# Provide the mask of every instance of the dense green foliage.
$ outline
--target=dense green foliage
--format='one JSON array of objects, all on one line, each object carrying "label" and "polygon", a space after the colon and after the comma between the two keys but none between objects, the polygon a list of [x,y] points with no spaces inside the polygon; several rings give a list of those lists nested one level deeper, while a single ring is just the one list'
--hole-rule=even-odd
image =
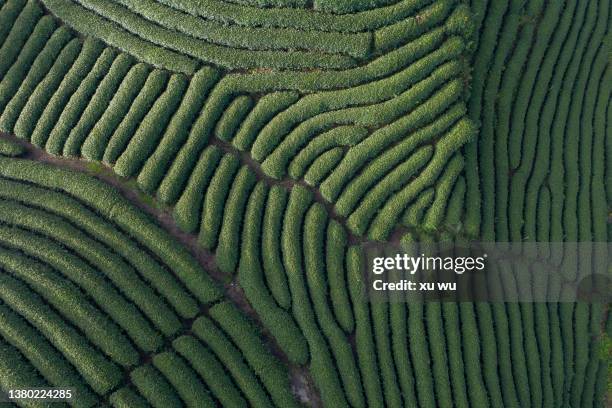
[{"label": "dense green foliage", "polygon": [[[367,251],[380,244],[482,241],[513,242],[606,242],[611,238],[612,158],[610,139],[610,0],[486,0],[0,0],[0,229],[0,388],[70,386],[79,395],[69,405],[128,407],[296,407],[302,404],[329,407],[603,407],[607,364],[599,352],[609,305],[578,303],[407,302],[402,292],[385,294],[381,301],[368,299]],[[534,265],[503,263],[493,271],[507,278]],[[564,254],[544,252],[546,264],[558,265]],[[549,291],[561,290],[561,272]]]},{"label": "dense green foliage", "polygon": [[[0,298],[1,336],[28,359],[32,365],[20,365],[27,373],[35,369],[50,383],[57,386],[69,384],[79,393],[78,406],[92,406],[123,382],[122,368],[127,371],[136,388],[113,392],[109,402],[118,406],[148,402],[155,406],[181,405],[183,400],[192,407],[208,400],[210,406],[216,405],[204,383],[212,382],[211,388],[218,393],[227,360],[216,361],[218,351],[205,340],[201,346],[177,341],[176,350],[187,359],[212,367],[219,372],[212,378],[196,366],[191,370],[181,358],[166,349],[165,341],[191,331],[190,321],[206,312],[211,314],[242,349],[255,347],[253,357],[258,363],[244,369],[256,374],[267,387],[272,387],[281,407],[293,400],[286,382],[279,381],[284,375],[283,367],[262,346],[256,346],[260,336],[237,309],[229,310],[218,304],[209,310],[203,306],[220,300],[223,296],[216,285],[186,250],[173,240],[151,219],[131,204],[115,190],[89,176],[26,160],[0,158]],[[244,338],[236,337],[236,330],[251,332],[250,343],[243,344]],[[210,347],[206,359],[201,353],[193,354],[193,347]],[[142,355],[151,355],[153,366],[142,363]],[[223,396],[218,399],[240,401],[240,396]],[[232,350],[224,352],[236,356],[241,354]]]}]

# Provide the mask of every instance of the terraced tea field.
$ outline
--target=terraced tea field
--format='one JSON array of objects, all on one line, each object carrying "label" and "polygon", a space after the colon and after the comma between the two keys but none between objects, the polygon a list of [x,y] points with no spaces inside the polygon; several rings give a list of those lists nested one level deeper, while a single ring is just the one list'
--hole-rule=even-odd
[{"label": "terraced tea field", "polygon": [[[610,243],[612,196],[610,0],[313,0],[0,0],[0,390],[45,388],[71,389],[75,395],[67,401],[17,399],[17,406],[210,407],[602,407],[609,403],[612,320],[607,302],[409,302],[398,292],[379,302],[369,300],[366,249],[372,245],[485,242],[518,243]],[[557,265],[559,253],[544,253],[543,262]]]}]

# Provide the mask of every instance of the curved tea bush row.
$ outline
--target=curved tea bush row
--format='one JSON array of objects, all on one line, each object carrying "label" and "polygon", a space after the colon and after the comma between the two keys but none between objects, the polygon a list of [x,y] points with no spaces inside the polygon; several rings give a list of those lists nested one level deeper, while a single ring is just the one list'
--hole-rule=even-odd
[{"label": "curved tea bush row", "polygon": [[92,406],[96,401],[96,396],[92,389],[87,386],[74,367],[67,362],[48,340],[43,337],[36,329],[25,321],[4,304],[0,308],[0,327],[2,338],[16,349],[15,354],[21,353],[24,357],[50,385],[57,387],[71,387],[79,397],[78,406]]},{"label": "curved tea bush row", "polygon": [[[69,73],[65,70],[74,63],[77,65],[76,69],[87,69],[87,62],[84,67],[79,63],[82,61],[74,61],[81,50],[81,44],[77,39],[73,39],[61,51],[50,70],[44,78],[33,91],[26,104],[22,108],[21,113],[14,126],[14,133],[20,137],[31,134],[33,127],[32,122],[26,122],[24,118],[39,117],[52,96],[51,92],[59,86],[61,80]],[[89,50],[84,50],[83,54],[85,54],[83,59],[89,60],[93,57],[84,53]]]},{"label": "curved tea bush row", "polygon": [[226,406],[246,406],[246,402],[240,393],[238,388],[234,385],[229,375],[225,371],[223,367],[211,351],[204,346],[195,338],[191,336],[181,336],[173,341],[173,348],[189,363],[202,379],[213,395],[220,403]]},{"label": "curved tea bush row", "polygon": [[[287,197],[299,186],[287,188],[269,181],[256,183],[251,163],[240,167],[240,160],[232,153],[222,154],[218,146],[208,146],[198,163],[198,171],[194,173],[185,192],[178,201],[173,213],[178,225],[187,232],[199,232],[199,243],[215,253],[217,265],[222,272],[232,274],[238,266],[238,276],[247,298],[290,360],[303,363],[307,360],[303,340],[290,319],[283,325],[282,318],[288,319],[283,309],[291,309],[292,295],[288,284],[289,274],[284,263],[284,257],[280,237],[284,228]],[[335,311],[339,322],[332,332],[339,327],[350,333],[353,326],[351,314],[347,310],[348,298],[342,277],[330,281]],[[457,170],[461,168],[461,161],[455,158],[452,162],[440,188],[443,197],[451,194]],[[330,243],[326,256],[329,262],[341,268],[343,247],[340,240],[338,248]],[[346,233],[340,224],[335,224],[333,235],[338,235],[338,240]],[[461,222],[456,203],[453,207],[454,225]],[[441,207],[440,221],[447,218],[446,207]],[[328,321],[332,316],[331,307],[323,312]],[[324,262],[311,269],[316,271],[325,266]],[[330,277],[337,273],[334,267],[329,268]],[[425,148],[429,153],[424,159],[431,157],[431,148]],[[316,242],[325,240],[317,235]],[[398,172],[406,173],[404,168],[400,167]],[[390,187],[386,186],[381,191],[388,191]],[[301,187],[302,194],[307,194]]]},{"label": "curved tea bush row", "polygon": [[[201,19],[181,12],[172,7],[165,6],[156,1],[137,2],[130,0],[116,0],[131,11],[141,15],[150,21],[154,21],[166,28],[180,31],[185,35],[212,44],[216,44],[239,50],[275,50],[298,49],[317,51],[332,54],[339,53],[346,54],[356,57],[366,57],[369,50],[370,33],[366,32],[353,34],[340,32],[308,31],[292,29],[264,28],[257,26],[250,27],[230,26],[213,21]],[[122,13],[130,12],[122,8]]]},{"label": "curved tea bush row", "polygon": [[[40,233],[52,238],[78,254],[99,270],[104,271],[105,278],[116,284],[145,314],[159,329],[164,335],[171,335],[180,329],[179,318],[151,288],[137,276],[136,272],[121,259],[68,223],[60,218],[25,206],[19,206],[9,202],[1,204],[6,215],[2,217],[2,222]],[[134,333],[140,346],[149,352],[155,349],[161,344],[161,338],[141,316],[139,321],[132,321],[126,329],[129,334],[131,326],[140,326]],[[98,302],[104,306],[113,304],[109,300],[118,297],[111,288],[100,294],[106,296],[107,302],[101,297]],[[96,282],[99,288],[109,287],[108,283],[94,275],[98,279],[92,279],[92,283]],[[119,304],[120,308],[131,309],[135,315],[133,305]],[[36,236],[31,236],[31,240],[37,240]],[[21,235],[15,230],[15,237]]]},{"label": "curved tea bush row", "polygon": [[[121,307],[126,307],[129,303],[117,301],[117,296],[108,296],[108,303],[103,303],[98,295],[110,293],[104,286],[94,289],[85,282],[90,277],[91,271],[84,268],[83,277],[75,276],[75,270],[71,271],[69,267],[84,267],[84,263],[80,263],[76,257],[66,256],[67,261],[57,260],[61,255],[60,248],[53,248],[51,243],[44,247],[43,242],[32,235],[26,237],[34,244],[41,245],[44,254],[39,259],[59,272],[58,274],[30,265],[25,262],[18,263],[13,260],[14,266],[7,259],[3,266],[5,270],[20,278],[35,291],[42,294],[43,298],[71,323],[81,329],[86,337],[114,361],[124,366],[128,366],[136,364],[138,357],[136,350],[115,324],[106,320],[105,312],[109,316],[127,331],[132,339],[136,340],[134,332],[142,328],[137,318],[141,316],[129,307],[125,309],[127,313],[121,313]],[[18,250],[23,250],[24,246],[18,242],[21,237],[20,230],[16,228],[10,229],[3,228],[3,243]],[[84,300],[79,290],[69,282],[74,282],[86,293],[91,296],[105,313],[101,312]],[[63,286],[53,287],[53,280],[58,280],[60,275],[67,278]],[[156,338],[149,327],[145,326],[144,335],[153,335],[149,341],[154,342]],[[9,239],[8,233],[14,233]],[[155,349],[149,346],[147,351]],[[36,255],[31,253],[25,253],[30,256]],[[159,347],[159,343],[153,347]],[[145,348],[138,342],[140,347]]]},{"label": "curved tea bush row", "polygon": [[176,278],[169,274],[165,268],[156,260],[143,251],[123,233],[116,230],[109,224],[81,203],[73,200],[57,192],[4,179],[1,181],[2,187],[2,199],[11,200],[36,208],[63,218],[72,225],[76,225],[86,233],[97,237],[102,243],[111,248],[129,264],[127,271],[120,260],[111,259],[106,263],[118,265],[126,276],[130,276],[134,272],[128,272],[129,267],[134,268],[143,279],[157,291],[174,309],[182,318],[189,318],[194,316],[198,309],[197,304]]},{"label": "curved tea bush row", "polygon": [[[375,199],[367,212],[354,208],[356,201],[376,196],[376,190],[401,191],[408,178],[393,180],[392,174],[400,172],[400,163],[417,159],[411,157],[418,147],[434,141],[455,150],[472,137],[471,127],[460,120],[465,114],[462,101],[463,91],[460,80],[463,70],[459,61],[465,51],[466,33],[456,29],[460,21],[465,21],[467,11],[450,0],[415,6],[412,11],[419,14],[377,29],[377,34],[391,45],[383,47],[386,51],[364,65],[352,70],[323,72],[315,78],[310,71],[289,76],[281,72],[234,73],[221,78],[216,70],[206,67],[200,70],[187,82],[184,76],[149,67],[109,48],[101,49],[96,41],[86,40],[71,69],[64,62],[57,45],[50,58],[38,58],[6,110],[0,117],[1,129],[28,137],[27,131],[35,128],[31,141],[52,153],[105,161],[121,176],[136,177],[139,187],[167,204],[177,203],[178,222],[188,230],[195,230],[194,208],[199,207],[200,191],[211,191],[210,199],[205,198],[200,241],[207,248],[217,247],[221,225],[216,225],[224,201],[229,195],[230,169],[213,174],[208,187],[210,170],[202,160],[207,154],[200,154],[213,137],[245,151],[258,162],[266,175],[279,179],[286,174],[315,186],[320,185],[323,197],[331,203],[339,201],[337,212],[348,219],[351,232],[384,241],[397,222],[396,217],[371,219],[372,214],[391,204]],[[223,256],[222,270],[233,270],[238,265],[232,243],[237,242],[236,228],[228,226],[223,243],[230,253]],[[396,203],[393,210],[401,212],[412,199],[409,194],[393,197]],[[58,84],[53,66],[67,68],[68,76]],[[122,6],[97,2],[105,10],[123,10]],[[70,33],[63,27],[57,41],[69,41]],[[227,200],[243,208],[245,197]],[[367,162],[378,157],[383,165],[367,166]],[[321,88],[329,90],[299,95],[292,90],[311,92]],[[422,183],[433,183],[437,176],[435,172]],[[72,39],[73,48],[81,43]],[[49,67],[52,57],[58,61]],[[441,156],[439,166],[446,160]]]},{"label": "curved tea bush row", "polygon": [[[610,96],[610,88],[605,79],[610,64],[603,55],[609,52],[609,3],[600,1],[555,3],[506,1],[492,3],[487,7],[474,1],[475,12],[482,17],[481,33],[474,58],[474,75],[483,80],[474,82],[469,104],[470,117],[482,123],[479,141],[466,149],[465,218],[481,223],[473,232],[486,241],[604,241],[607,237],[602,225],[606,222],[604,192],[606,188],[601,165],[606,130],[598,116],[606,109],[601,101]],[[599,358],[590,352],[597,340],[586,339],[590,324],[602,318],[585,304],[550,304],[513,305],[476,308],[482,347],[483,371],[488,394],[506,406],[544,405],[600,406],[602,401],[596,391],[595,378]],[[486,340],[492,328],[496,340]],[[482,205],[474,201],[480,196]]]},{"label": "curved tea bush row", "polygon": [[[234,69],[245,68],[256,68],[303,69],[307,68],[340,69],[355,65],[354,58],[338,53],[324,53],[304,51],[293,51],[291,47],[281,51],[267,50],[246,50],[218,45],[213,42],[204,41],[164,27],[145,19],[126,8],[114,3],[95,0],[42,0],[46,7],[56,16],[78,31],[102,40],[113,46],[120,48],[150,64],[189,74],[195,71],[200,61]],[[173,23],[184,25],[184,21]]]},{"label": "curved tea bush row", "polygon": [[[30,139],[33,144],[37,146],[44,146],[52,125],[57,121],[62,110],[68,101],[70,97],[76,90],[81,83],[87,73],[93,66],[96,60],[102,52],[102,47],[100,43],[94,40],[84,40],[81,52],[55,92],[51,97],[49,101],[44,108],[39,120],[35,123],[30,122],[29,125],[24,125],[23,122],[18,121],[15,126],[15,134],[21,137],[26,137],[30,134]],[[42,82],[37,86],[42,90],[46,89],[46,92],[54,88],[52,84]],[[41,98],[34,93],[29,100],[41,102]],[[21,111],[25,114],[21,118],[31,117],[35,116],[31,112],[27,115],[27,111]]]},{"label": "curved tea bush row", "polygon": [[[248,399],[269,401],[258,406],[291,406],[295,404],[284,368],[267,351],[256,328],[230,303],[219,303],[223,294],[191,256],[152,221],[111,188],[91,177],[51,166],[18,159],[0,158],[0,268],[3,272],[0,281],[0,313],[2,338],[18,349],[44,379],[59,386],[73,377],[75,390],[83,393],[82,406],[91,406],[109,396],[110,402],[116,406],[147,401],[152,404],[198,405],[203,401],[214,407],[217,401],[243,401]],[[216,322],[208,321],[205,335],[195,327],[202,321],[204,309]],[[184,340],[194,318],[194,331],[202,341]],[[127,371],[135,388],[120,388],[125,378],[121,366]],[[151,353],[152,365],[143,365],[141,356]],[[172,339],[177,353],[167,350],[166,339]],[[58,376],[61,370],[67,370],[65,378]],[[44,349],[51,350],[44,356],[40,354]],[[225,391],[236,380],[236,387]],[[204,304],[215,304],[205,310]]]},{"label": "curved tea bush row", "polygon": [[2,302],[34,326],[41,335],[48,339],[69,362],[76,367],[83,379],[97,392],[101,394],[106,393],[122,380],[122,374],[119,366],[109,360],[72,326],[65,322],[59,314],[44,303],[40,296],[32,292],[28,286],[6,274],[1,274],[1,290]]},{"label": "curved tea bush row", "polygon": [[[3,341],[0,341],[0,356],[2,360],[0,363],[0,377],[1,375],[0,386],[4,389],[16,389],[21,386],[25,386],[33,388],[44,387],[49,386],[46,382],[37,377],[35,370],[30,366],[27,365],[15,349]],[[36,406],[31,400],[23,405],[30,407]]]},{"label": "curved tea bush row", "polygon": [[[207,1],[205,19],[197,17],[203,10],[182,1],[163,1],[149,0],[139,2],[130,0],[101,1],[97,0],[42,0],[46,7],[55,15],[80,32],[98,38],[133,55],[150,64],[189,74],[195,72],[201,61],[232,69],[269,68],[297,70],[317,68],[329,70],[349,68],[370,57],[374,52],[387,51],[429,30],[452,12],[463,8],[451,0],[433,2],[402,1],[392,6],[368,4],[372,9],[349,15],[327,14],[339,12],[333,7],[315,4],[318,13],[306,13],[319,24],[305,21],[304,16],[288,15],[289,10],[260,8],[261,4],[246,7],[213,1]],[[357,4],[344,11],[357,11],[362,8]],[[239,24],[227,24],[229,20],[238,20]]]},{"label": "curved tea bush row", "polygon": [[382,5],[372,10],[364,10],[346,14],[326,13],[313,13],[309,10],[303,10],[299,8],[261,8],[253,7],[253,4],[240,4],[241,2],[227,2],[220,0],[206,0],[196,3],[185,0],[159,0],[159,2],[195,16],[200,16],[210,20],[245,26],[283,27],[301,29],[305,31],[312,30],[350,32],[357,32],[375,28],[393,23],[410,15],[428,2],[424,1],[402,0],[386,6]]},{"label": "curved tea bush row", "polygon": [[[129,109],[115,128],[113,133],[110,137],[107,144],[99,146],[99,150],[105,149],[102,158],[103,162],[110,164],[115,163],[128,144],[133,134],[137,131],[139,123],[144,119],[155,102],[156,98],[161,95],[168,81],[168,73],[161,70],[153,70],[148,76],[144,84],[141,89],[136,90],[137,94],[131,102]],[[131,83],[126,84],[131,87]]]},{"label": "curved tea bush row", "polygon": [[[6,103],[0,116],[0,125],[4,131],[12,131],[21,111],[27,102],[30,95],[52,66],[55,59],[60,53],[63,47],[70,39],[70,32],[66,29],[61,27],[56,30],[37,57],[28,72],[25,78],[20,78],[22,81],[19,87],[12,88],[16,92],[12,95],[6,95],[11,97],[11,99],[7,98]],[[5,77],[3,81],[11,81],[12,78]]]},{"label": "curved tea bush row", "polygon": [[86,138],[82,144],[81,151],[84,157],[90,160],[101,160],[107,146],[115,130],[119,125],[130,108],[131,103],[137,97],[139,89],[144,85],[149,76],[149,71],[147,66],[141,63],[133,66],[126,75],[125,79],[118,88],[116,94],[110,102],[108,108],[100,118],[98,123]]},{"label": "curved tea bush row", "polygon": [[6,139],[0,139],[0,155],[5,156],[12,157],[16,157],[20,156],[25,153],[26,150],[25,147],[17,143],[17,142]]},{"label": "curved tea bush row", "polygon": [[2,61],[0,64],[0,75],[4,75],[9,68],[11,63],[15,58],[26,41],[33,32],[42,15],[42,8],[35,2],[31,2],[15,1],[14,3],[10,3],[3,7],[0,14],[3,23],[2,34],[2,47],[0,47],[0,54]]},{"label": "curved tea bush row", "polygon": [[63,169],[35,163],[30,161],[0,158],[0,173],[3,177],[21,180],[40,185],[46,188],[60,190],[75,196],[86,205],[95,208],[97,212],[103,215],[132,236],[142,245],[150,247],[174,272],[190,291],[202,302],[212,302],[220,297],[219,289],[206,274],[198,273],[199,267],[194,259],[179,244],[174,241],[159,227],[144,214],[128,203],[117,191],[94,179],[83,174],[75,174]]},{"label": "curved tea bush row", "polygon": [[[123,54],[87,38],[83,42],[41,10],[35,2],[5,1],[0,14],[11,26],[0,30],[0,76],[0,127],[39,144],[52,153],[105,161],[123,175],[136,178],[138,187],[170,205],[179,228],[195,234],[222,274],[233,273],[264,328],[291,363],[307,366],[325,406],[524,406],[593,405],[601,400],[601,363],[594,351],[600,313],[594,308],[572,305],[470,304],[373,304],[368,302],[361,270],[365,261],[353,243],[396,238],[400,222],[428,241],[466,235],[484,240],[604,240],[607,204],[604,195],[606,111],[609,97],[607,51],[609,5],[603,1],[551,3],[541,1],[473,2],[474,24],[465,5],[454,1],[410,1],[362,3],[315,2],[311,11],[298,2],[149,0],[145,1],[44,0],[51,10],[86,32],[128,52]],[[18,182],[13,171],[1,181],[5,223],[20,232],[7,243],[38,259],[26,238],[49,251],[44,260],[57,273],[70,272],[70,264],[53,263],[54,247],[45,241],[60,241],[76,257],[104,271],[100,287],[115,288],[141,319],[141,328],[175,340],[158,350],[154,334],[149,345],[134,331],[119,331],[125,340],[90,346],[101,355],[122,345],[121,362],[129,362],[129,347],[155,350],[146,363],[130,367],[130,386],[120,381],[105,392],[115,406],[203,404],[293,406],[286,375],[263,347],[253,328],[222,299],[222,293],[185,259],[142,218],[108,195],[70,188],[74,200],[57,191],[57,172],[27,180],[44,188]],[[139,295],[141,284],[150,284],[155,300],[169,311],[156,316]],[[466,51],[475,46],[472,92],[466,107]],[[222,67],[250,69],[227,73],[201,65],[214,49]],[[114,261],[104,265],[91,254],[105,249]],[[113,326],[127,325],[119,313],[105,312]],[[11,342],[40,371],[23,343]],[[75,325],[72,330],[84,340],[94,336]],[[57,297],[47,305],[53,313],[62,306]],[[88,294],[88,305],[107,307]],[[84,363],[66,360],[77,373]],[[60,357],[65,350],[46,338]],[[238,335],[241,326],[250,336]]]},{"label": "curved tea bush row", "polygon": [[264,207],[268,193],[266,186],[260,182],[254,189],[250,197],[244,216],[249,222],[244,224],[241,246],[240,265],[238,271],[238,277],[240,285],[243,289],[247,298],[259,316],[265,327],[269,330],[281,349],[286,353],[289,360],[297,364],[304,364],[308,358],[308,349],[304,337],[295,324],[291,316],[276,301],[267,288],[262,262],[260,237],[262,232],[261,224]]}]

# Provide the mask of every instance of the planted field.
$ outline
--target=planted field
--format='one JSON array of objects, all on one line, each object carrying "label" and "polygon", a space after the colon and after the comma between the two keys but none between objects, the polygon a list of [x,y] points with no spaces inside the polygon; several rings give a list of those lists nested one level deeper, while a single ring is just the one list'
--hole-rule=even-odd
[{"label": "planted field", "polygon": [[[584,1],[319,0],[0,0],[0,389],[71,388],[77,394],[68,405],[130,407],[210,406],[439,407],[604,407],[608,365],[604,352],[607,303],[558,303],[408,302],[400,291],[377,303],[368,299],[365,248],[373,244],[420,242],[609,242],[611,205],[609,0]],[[32,400],[18,400],[17,405],[36,406]]]}]

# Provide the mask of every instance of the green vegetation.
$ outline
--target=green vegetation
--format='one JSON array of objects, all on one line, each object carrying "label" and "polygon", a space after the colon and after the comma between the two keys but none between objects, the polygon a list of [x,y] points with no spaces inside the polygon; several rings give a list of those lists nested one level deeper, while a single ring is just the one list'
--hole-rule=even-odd
[{"label": "green vegetation", "polygon": [[[540,0],[197,0],[0,0],[0,388],[69,387],[78,395],[65,405],[129,407],[299,407],[582,407],[605,406],[609,360],[599,352],[610,336],[610,305],[597,303],[407,302],[404,292],[383,293],[380,299],[370,299],[367,261],[395,244],[490,242],[609,242],[612,193],[612,149],[610,143],[610,0],[547,2]],[[570,266],[571,256],[543,248],[541,265],[505,261],[491,269],[490,290],[513,284],[522,294],[546,282],[513,282],[513,275],[550,265],[559,270],[547,291],[560,293],[573,265],[588,271],[600,266],[583,257]],[[44,406],[23,399],[17,406]]]}]

